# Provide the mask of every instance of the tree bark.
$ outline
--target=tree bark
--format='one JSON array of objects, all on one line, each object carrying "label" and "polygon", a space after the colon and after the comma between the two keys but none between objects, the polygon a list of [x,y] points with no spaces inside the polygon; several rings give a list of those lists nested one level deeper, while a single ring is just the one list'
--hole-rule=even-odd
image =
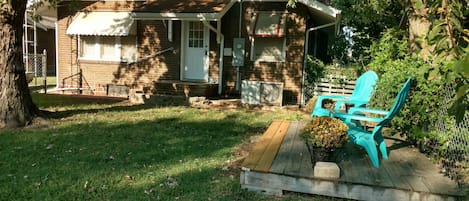
[{"label": "tree bark", "polygon": [[39,111],[33,102],[30,93],[26,79],[25,71],[22,56],[21,46],[23,30],[22,26],[24,21],[24,16],[27,0],[15,0],[13,1],[2,1],[0,11],[0,128],[11,127],[21,127],[29,124],[38,115]]},{"label": "tree bark", "polygon": [[[415,1],[410,1],[410,2],[412,8],[410,13],[408,17],[409,29],[408,28],[409,36],[409,41],[410,47],[412,52],[416,53],[417,52],[419,53],[419,57],[425,59],[431,56],[431,52],[433,47],[429,45],[425,39],[422,39],[423,36],[428,33],[429,29],[430,29],[431,23],[428,19],[428,7],[426,7],[424,3],[421,7],[417,6]],[[427,1],[422,1],[425,2]]]}]

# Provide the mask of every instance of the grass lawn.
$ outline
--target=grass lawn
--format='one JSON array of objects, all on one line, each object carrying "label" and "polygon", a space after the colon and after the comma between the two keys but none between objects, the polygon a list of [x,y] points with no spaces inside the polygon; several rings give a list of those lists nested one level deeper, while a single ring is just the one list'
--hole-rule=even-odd
[{"label": "grass lawn", "polygon": [[[35,77],[37,78],[33,78],[33,80],[27,85],[29,86],[31,91],[43,93],[44,91],[44,78],[42,77]],[[56,77],[54,76],[48,76],[46,79],[47,89],[50,90],[55,88],[56,86]]]},{"label": "grass lawn", "polygon": [[283,197],[265,196],[240,189],[239,180],[239,167],[243,154],[240,148],[252,139],[262,134],[272,120],[279,119],[297,120],[303,117],[301,113],[283,110],[267,111],[208,109],[200,109],[185,107],[164,107],[134,106],[114,100],[99,100],[92,98],[85,99],[68,96],[32,94],[36,104],[43,110],[50,111],[50,122],[22,129],[0,130],[0,200],[191,200],[327,200],[327,198],[297,195],[293,194]]}]

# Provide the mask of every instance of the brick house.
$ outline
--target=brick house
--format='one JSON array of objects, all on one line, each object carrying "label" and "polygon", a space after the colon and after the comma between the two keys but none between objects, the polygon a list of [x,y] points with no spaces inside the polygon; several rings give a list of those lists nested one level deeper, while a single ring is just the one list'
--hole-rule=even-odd
[{"label": "brick house", "polygon": [[298,0],[295,8],[287,8],[285,0],[196,0],[186,1],[164,0],[135,0],[133,1],[80,1],[77,12],[71,9],[67,2],[62,2],[58,8],[58,67],[57,78],[60,89],[78,89],[80,93],[100,95],[128,95],[136,92],[150,94],[177,94],[189,96],[209,96],[239,95],[245,83],[253,82],[276,83],[281,85],[281,101],[285,104],[301,104],[302,90],[304,52],[326,57],[327,49],[332,44],[337,28],[336,24],[340,12],[317,1],[309,0]]}]

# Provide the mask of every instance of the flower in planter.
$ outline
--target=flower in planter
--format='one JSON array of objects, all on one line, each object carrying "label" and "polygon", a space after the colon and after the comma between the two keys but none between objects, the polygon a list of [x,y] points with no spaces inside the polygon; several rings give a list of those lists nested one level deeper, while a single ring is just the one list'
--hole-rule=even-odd
[{"label": "flower in planter", "polygon": [[342,147],[348,140],[348,136],[346,132],[348,128],[343,122],[337,119],[325,116],[321,117],[313,117],[311,121],[305,126],[303,134],[304,137],[307,142],[314,147],[329,149],[333,149]]},{"label": "flower in planter", "polygon": [[348,128],[344,123],[337,119],[325,116],[321,117],[313,117],[311,121],[306,125],[304,129],[303,136],[305,138],[308,149],[311,155],[311,161],[313,165],[318,161],[330,161],[332,153],[335,149],[343,146],[348,140],[348,136],[346,132]]}]

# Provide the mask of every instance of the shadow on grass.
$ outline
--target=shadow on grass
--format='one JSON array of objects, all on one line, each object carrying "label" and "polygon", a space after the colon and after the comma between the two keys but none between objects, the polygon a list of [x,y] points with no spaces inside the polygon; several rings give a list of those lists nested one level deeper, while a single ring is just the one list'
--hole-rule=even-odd
[{"label": "shadow on grass", "polygon": [[46,116],[44,117],[55,119],[60,119],[80,114],[95,114],[101,112],[131,112],[155,108],[155,106],[149,105],[115,105],[117,106],[112,106],[104,108],[86,109],[78,109],[59,111],[55,111],[41,110],[41,112]]},{"label": "shadow on grass", "polygon": [[[187,104],[176,101],[172,101],[167,98],[156,103],[142,104],[136,105],[128,103],[130,102],[125,98],[106,97],[75,95],[42,94],[33,93],[33,99],[36,105],[40,108],[46,108],[42,110],[42,112],[46,118],[59,119],[81,114],[93,114],[104,111],[109,112],[129,112],[143,110],[158,107],[186,106]],[[68,109],[57,111],[50,111],[46,109],[50,107],[55,107],[74,108],[72,109]],[[97,105],[101,107],[90,108],[89,105]]]},{"label": "shadow on grass", "polygon": [[[239,194],[231,195],[232,189],[238,189],[236,193],[240,194],[238,176],[230,177],[224,174],[223,167],[234,150],[234,147],[245,139],[247,131],[253,128],[239,116],[232,114],[223,119],[199,121],[177,116],[132,122],[107,122],[75,123],[45,130],[25,130],[15,134],[3,133],[0,138],[0,164],[1,168],[0,181],[2,185],[0,193],[8,199],[66,200],[70,199],[89,200],[101,199],[108,200],[124,199],[139,200],[159,197],[163,200],[194,200],[194,198],[222,197],[235,198]],[[216,188],[220,190],[207,190]]]}]

